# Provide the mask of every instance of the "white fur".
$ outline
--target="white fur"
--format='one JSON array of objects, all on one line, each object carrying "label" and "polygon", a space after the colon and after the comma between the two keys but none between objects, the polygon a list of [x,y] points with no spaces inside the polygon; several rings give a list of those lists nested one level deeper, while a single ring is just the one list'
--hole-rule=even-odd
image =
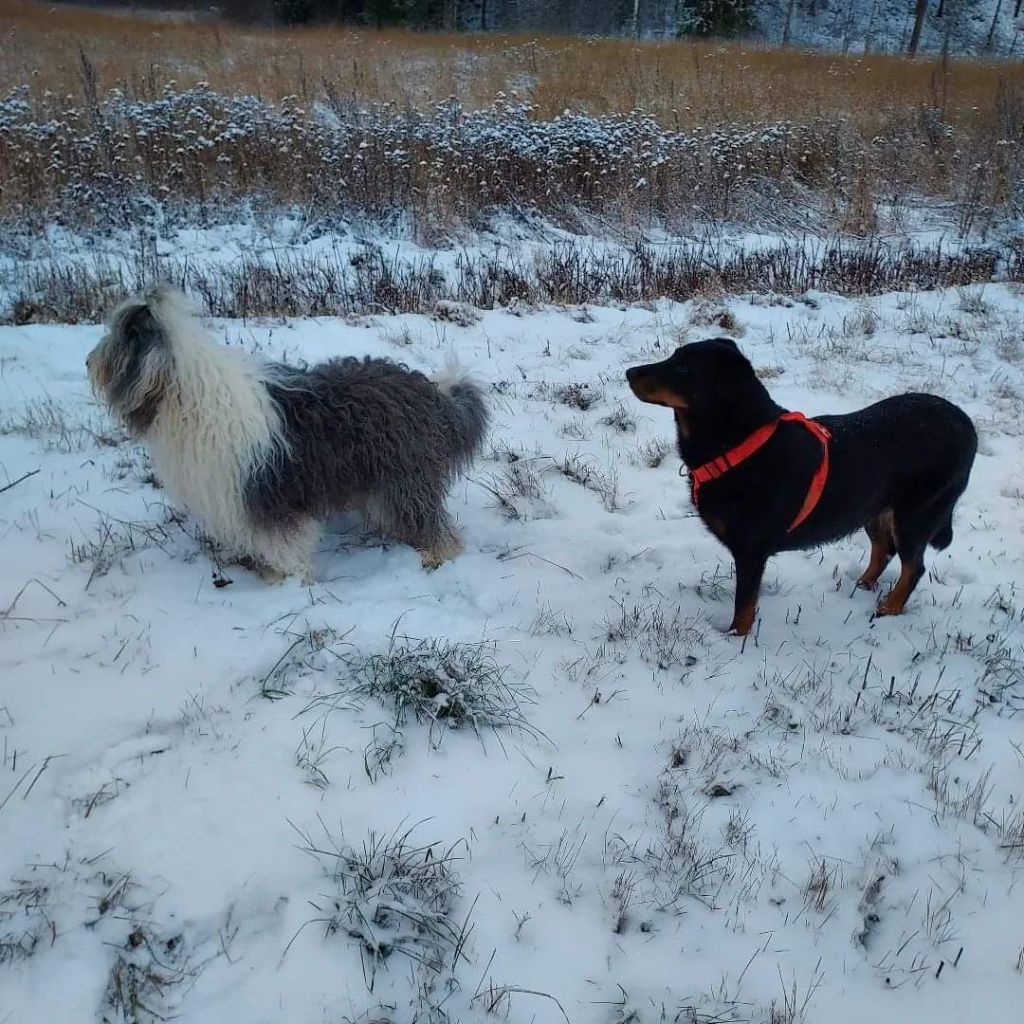
[{"label": "white fur", "polygon": [[309,573],[311,554],[320,532],[315,520],[287,535],[254,527],[242,500],[247,481],[267,460],[287,456],[287,445],[279,414],[266,389],[267,367],[238,350],[219,345],[208,335],[187,299],[178,292],[165,291],[150,300],[149,309],[165,333],[173,364],[156,417],[143,438],[151,454],[156,474],[171,498],[201,520],[208,535],[235,555],[256,555],[270,567],[284,573]]},{"label": "white fur", "polygon": [[444,395],[449,396],[456,385],[464,383],[471,383],[473,379],[472,374],[461,365],[453,349],[449,349],[446,353],[444,365],[430,378]]}]

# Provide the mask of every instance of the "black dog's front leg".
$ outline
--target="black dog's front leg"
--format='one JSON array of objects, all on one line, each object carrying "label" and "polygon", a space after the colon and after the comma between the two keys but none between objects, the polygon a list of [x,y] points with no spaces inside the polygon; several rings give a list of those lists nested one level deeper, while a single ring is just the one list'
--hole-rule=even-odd
[{"label": "black dog's front leg", "polygon": [[736,585],[734,617],[729,631],[738,636],[746,636],[752,628],[756,614],[760,588],[767,560],[765,556],[745,553],[734,553],[736,569]]}]

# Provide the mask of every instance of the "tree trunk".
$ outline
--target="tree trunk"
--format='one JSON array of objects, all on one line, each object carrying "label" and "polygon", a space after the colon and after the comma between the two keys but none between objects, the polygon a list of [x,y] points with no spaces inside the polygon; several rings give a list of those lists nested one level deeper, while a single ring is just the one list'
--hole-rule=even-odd
[{"label": "tree trunk", "polygon": [[1024,0],[1016,0],[1014,15],[1015,18],[1020,16],[1022,8],[1022,5],[1024,5]]},{"label": "tree trunk", "polygon": [[925,15],[927,10],[928,0],[916,0],[915,17],[913,29],[910,40],[908,50],[908,55],[913,56],[916,54],[920,40]]},{"label": "tree trunk", "polygon": [[782,45],[788,45],[791,37],[791,32],[792,18],[795,5],[795,0],[788,0],[788,4],[784,26],[782,40]]},{"label": "tree trunk", "polygon": [[946,0],[939,0],[939,4],[936,13],[936,18],[942,18],[945,13],[945,4]]},{"label": "tree trunk", "polygon": [[986,42],[986,50],[991,50],[993,45],[994,36],[1003,1],[1004,0],[997,0],[990,28]]},{"label": "tree trunk", "polygon": [[639,38],[639,12],[640,0],[633,0],[632,27],[631,33],[634,38]]},{"label": "tree trunk", "polygon": [[873,0],[872,6],[865,33],[865,53],[871,52],[874,48],[874,41],[875,21],[877,10],[878,0]]}]

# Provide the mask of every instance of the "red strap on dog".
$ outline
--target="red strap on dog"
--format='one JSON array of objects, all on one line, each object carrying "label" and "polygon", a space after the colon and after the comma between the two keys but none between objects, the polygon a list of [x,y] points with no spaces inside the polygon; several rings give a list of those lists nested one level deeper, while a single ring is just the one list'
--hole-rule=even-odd
[{"label": "red strap on dog", "polygon": [[817,505],[824,490],[829,470],[829,448],[830,432],[822,425],[798,412],[786,412],[773,422],[766,424],[754,432],[740,444],[713,460],[690,472],[692,501],[697,505],[699,492],[702,485],[721,476],[753,455],[768,442],[782,422],[796,422],[801,424],[817,438],[822,446],[822,460],[812,479],[808,492],[798,513],[786,532],[792,532],[808,517]]}]

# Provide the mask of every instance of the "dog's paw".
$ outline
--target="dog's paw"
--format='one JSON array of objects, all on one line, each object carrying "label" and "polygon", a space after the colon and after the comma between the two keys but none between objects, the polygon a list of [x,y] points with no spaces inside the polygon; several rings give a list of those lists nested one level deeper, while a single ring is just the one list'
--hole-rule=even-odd
[{"label": "dog's paw", "polygon": [[873,614],[874,618],[889,617],[902,614],[902,607],[897,607],[895,603],[891,602],[888,597],[879,602]]},{"label": "dog's paw", "polygon": [[856,586],[861,589],[873,592],[877,590],[878,586],[878,580],[869,578],[863,576],[857,580]]},{"label": "dog's paw", "polygon": [[452,556],[440,551],[433,549],[420,551],[421,564],[424,569],[428,571],[432,571],[437,569]]},{"label": "dog's paw", "polygon": [[743,624],[738,627],[734,617],[727,617],[723,615],[711,616],[711,625],[717,632],[726,636],[737,636],[741,637],[749,634],[752,627],[752,622],[746,625],[745,629],[742,628]]},{"label": "dog's paw", "polygon": [[286,579],[288,574],[281,570],[271,566],[262,565],[257,570],[260,578],[264,583],[273,584],[281,583]]},{"label": "dog's paw", "polygon": [[427,547],[419,550],[422,565],[424,569],[433,570],[439,568],[444,562],[452,560],[458,556],[463,551],[463,545],[459,536],[453,536],[450,540]]}]

